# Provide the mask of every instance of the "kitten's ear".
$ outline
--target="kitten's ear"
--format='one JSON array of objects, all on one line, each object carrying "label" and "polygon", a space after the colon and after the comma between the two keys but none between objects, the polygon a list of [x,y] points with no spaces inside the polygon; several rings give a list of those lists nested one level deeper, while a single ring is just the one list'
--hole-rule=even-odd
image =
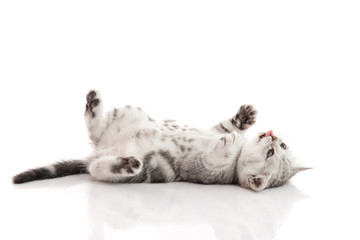
[{"label": "kitten's ear", "polygon": [[313,168],[305,167],[296,166],[295,168],[294,166],[290,175],[290,178],[297,174],[299,172],[311,169]]},{"label": "kitten's ear", "polygon": [[262,190],[265,189],[270,178],[270,176],[266,175],[262,175],[258,174],[260,175],[254,175],[249,177],[248,179],[249,187],[253,190],[257,192]]}]

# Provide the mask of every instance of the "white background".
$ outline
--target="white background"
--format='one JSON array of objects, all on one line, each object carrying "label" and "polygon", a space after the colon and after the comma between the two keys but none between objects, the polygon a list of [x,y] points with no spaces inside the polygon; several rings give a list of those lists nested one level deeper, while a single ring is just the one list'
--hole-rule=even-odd
[{"label": "white background", "polygon": [[[360,37],[360,9],[358,1],[151,1],[5,1],[0,1],[0,151],[1,155],[0,180],[1,193],[0,216],[0,239],[235,239],[360,239],[359,226],[359,121]],[[17,186],[11,185],[11,176],[28,168],[46,165],[57,160],[84,157],[91,151],[83,119],[86,92],[93,88],[100,89],[107,107],[129,104],[141,107],[154,118],[170,118],[197,127],[207,128],[234,114],[242,103],[253,103],[259,111],[257,123],[248,133],[249,138],[259,131],[273,130],[275,135],[280,135],[293,150],[299,162],[314,169],[298,174],[287,186],[256,193],[233,186],[208,186],[184,183],[158,184],[111,185],[95,182],[87,175],[35,182]]]}]

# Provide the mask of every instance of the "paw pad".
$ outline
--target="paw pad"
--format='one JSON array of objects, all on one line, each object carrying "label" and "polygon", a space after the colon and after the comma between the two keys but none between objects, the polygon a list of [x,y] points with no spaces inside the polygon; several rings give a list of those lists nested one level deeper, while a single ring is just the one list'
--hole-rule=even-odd
[{"label": "paw pad", "polygon": [[86,98],[87,100],[86,107],[86,111],[84,112],[89,112],[93,118],[96,116],[95,112],[93,111],[95,107],[99,105],[100,103],[100,99],[96,98],[94,98],[98,95],[96,91],[92,90],[87,94]]},{"label": "paw pad", "polygon": [[236,115],[233,117],[232,122],[235,126],[241,130],[244,130],[248,128],[256,122],[255,120],[256,120],[257,111],[253,105],[242,105]]},{"label": "paw pad", "polygon": [[136,170],[140,168],[141,164],[141,162],[140,161],[133,157],[128,157],[122,158],[124,157],[120,157],[118,158],[117,159],[117,163],[112,166],[112,172],[115,173],[123,173],[134,174]]}]

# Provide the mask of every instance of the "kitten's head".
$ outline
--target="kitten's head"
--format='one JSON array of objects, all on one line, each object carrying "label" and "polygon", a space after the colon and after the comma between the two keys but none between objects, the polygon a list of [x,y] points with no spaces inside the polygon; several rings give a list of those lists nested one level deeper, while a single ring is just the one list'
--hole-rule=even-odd
[{"label": "kitten's head", "polygon": [[273,135],[271,130],[267,133],[261,133],[257,136],[243,148],[243,152],[240,156],[237,170],[238,174],[239,182],[242,187],[249,188],[255,191],[260,191],[267,188],[280,186],[284,184],[293,176],[297,173],[311,168],[308,168],[297,166],[291,153],[290,150],[283,140]]}]

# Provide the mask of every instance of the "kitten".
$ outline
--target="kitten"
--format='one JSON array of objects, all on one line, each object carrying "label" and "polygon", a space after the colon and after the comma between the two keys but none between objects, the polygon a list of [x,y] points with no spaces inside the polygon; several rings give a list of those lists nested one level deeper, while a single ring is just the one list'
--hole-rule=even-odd
[{"label": "kitten", "polygon": [[94,178],[101,181],[115,183],[161,183],[179,181],[184,181],[207,184],[238,184],[242,187],[258,191],[268,188],[282,185],[298,172],[309,168],[298,167],[294,164],[294,159],[284,141],[273,135],[272,131],[258,134],[252,141],[248,141],[243,135],[246,130],[255,123],[257,112],[252,105],[242,105],[235,116],[221,122],[208,130],[202,130],[178,125],[174,120],[157,121],[151,118],[141,109],[128,106],[121,108],[116,108],[103,115],[103,106],[99,91],[92,90],[87,94],[86,101],[85,119],[89,137],[94,145],[95,151],[87,159],[58,162],[50,166],[28,170],[13,177],[13,183],[23,183],[36,180],[53,178],[76,174],[89,174]]}]

